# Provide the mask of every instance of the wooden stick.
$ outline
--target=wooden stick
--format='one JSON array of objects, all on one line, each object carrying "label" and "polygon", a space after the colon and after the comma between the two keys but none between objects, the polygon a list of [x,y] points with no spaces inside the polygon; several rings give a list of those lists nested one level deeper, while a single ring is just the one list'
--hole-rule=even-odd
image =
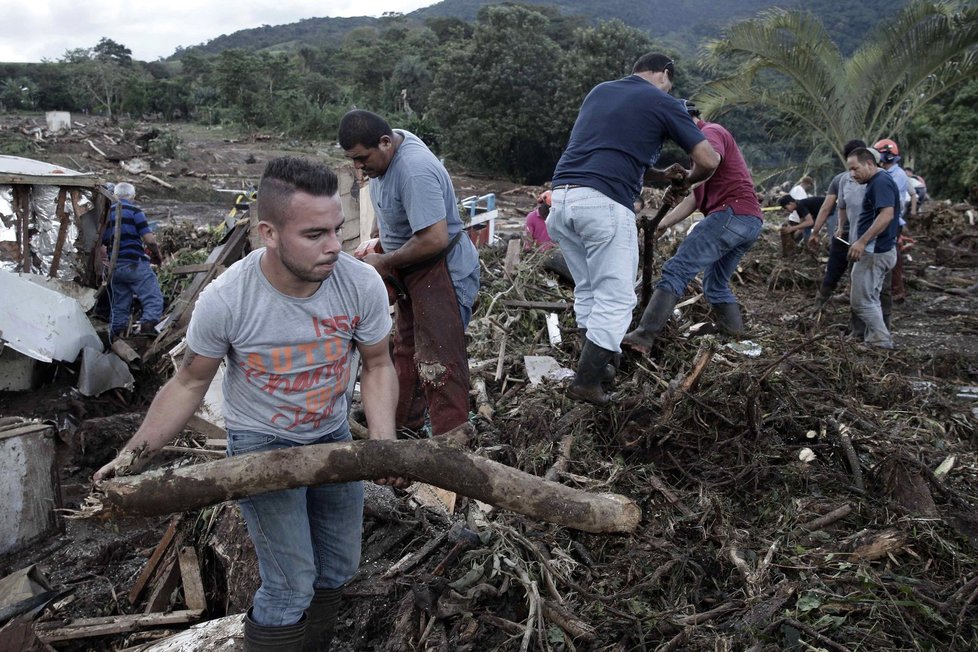
[{"label": "wooden stick", "polygon": [[136,604],[147,583],[159,564],[176,535],[178,525],[182,517],[178,516],[171,519],[170,524],[134,585],[130,591],[129,596],[130,604]]},{"label": "wooden stick", "polygon": [[477,411],[480,416],[486,420],[491,421],[494,415],[494,409],[489,399],[488,392],[486,385],[485,380],[480,377],[475,377],[472,381],[472,386],[476,393],[476,401]]},{"label": "wooden stick", "polygon": [[554,483],[462,450],[441,437],[425,440],[376,440],[314,445],[244,455],[195,465],[150,472],[135,477],[115,479],[102,484],[108,517],[116,513],[149,515],[191,510],[229,500],[291,488],[387,477],[403,477],[426,483],[540,520],[588,532],[633,532],[643,516],[640,507],[631,499],[615,494],[593,494]]},{"label": "wooden stick", "polygon": [[539,309],[551,311],[564,310],[568,310],[573,306],[569,303],[565,302],[524,301],[526,300],[502,300],[502,305],[506,307],[518,308]]},{"label": "wooden stick", "polygon": [[121,615],[71,620],[67,625],[62,625],[61,621],[42,622],[33,624],[38,637],[46,643],[96,637],[135,631],[151,627],[191,623],[199,619],[203,613],[196,610],[183,610],[165,614],[153,614]]},{"label": "wooden stick", "polygon": [[796,532],[807,532],[809,533],[819,531],[848,516],[853,510],[852,505],[847,504],[824,515],[806,523],[802,524],[796,528]]},{"label": "wooden stick", "polygon": [[205,611],[207,606],[206,599],[200,569],[199,561],[194,546],[181,547],[178,556],[179,567],[183,586],[184,599],[187,609]]},{"label": "wooden stick", "polygon": [[59,191],[56,207],[56,214],[59,218],[60,222],[60,226],[55,248],[53,254],[49,274],[50,279],[56,277],[62,254],[70,223],[65,208],[67,196],[67,189],[63,186]]},{"label": "wooden stick", "polygon": [[516,268],[520,261],[521,255],[521,242],[519,238],[509,240],[504,261],[504,273],[509,279],[513,278]]},{"label": "wooden stick", "polygon": [[502,332],[501,337],[499,351],[497,358],[497,362],[494,381],[498,383],[502,379],[505,363],[505,355],[508,336],[506,332]]}]

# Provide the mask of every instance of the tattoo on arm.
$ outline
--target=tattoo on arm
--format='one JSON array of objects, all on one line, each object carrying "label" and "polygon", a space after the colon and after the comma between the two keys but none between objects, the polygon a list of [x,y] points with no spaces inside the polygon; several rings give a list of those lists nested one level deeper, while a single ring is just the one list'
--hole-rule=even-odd
[{"label": "tattoo on arm", "polygon": [[198,354],[191,349],[188,348],[186,351],[182,360],[181,368],[189,368]]}]

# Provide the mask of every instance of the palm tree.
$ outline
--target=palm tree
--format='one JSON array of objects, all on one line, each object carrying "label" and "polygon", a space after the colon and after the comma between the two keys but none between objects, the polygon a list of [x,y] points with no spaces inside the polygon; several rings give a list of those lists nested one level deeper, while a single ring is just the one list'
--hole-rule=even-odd
[{"label": "palm tree", "polygon": [[842,160],[842,145],[851,138],[862,137],[870,141],[898,134],[919,109],[939,95],[978,75],[978,3],[941,2],[911,0],[899,14],[883,22],[850,57],[844,57],[822,24],[809,13],[776,9],[765,11],[759,18],[734,24],[724,39],[711,42],[706,49],[714,70],[726,62],[736,62],[733,74],[708,84],[695,101],[707,115],[716,115],[736,106],[750,106],[772,110],[791,123],[812,133]]}]

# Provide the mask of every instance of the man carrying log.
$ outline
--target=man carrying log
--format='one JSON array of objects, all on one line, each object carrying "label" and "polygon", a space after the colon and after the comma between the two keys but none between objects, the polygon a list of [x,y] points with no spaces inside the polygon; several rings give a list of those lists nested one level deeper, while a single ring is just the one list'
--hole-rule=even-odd
[{"label": "man carrying log", "polygon": [[690,101],[684,101],[685,108],[721,159],[717,169],[666,215],[658,228],[664,229],[682,221],[697,208],[706,216],[683,241],[674,256],[663,265],[662,275],[636,329],[628,333],[622,341],[622,346],[644,354],[649,353],[657,336],[667,323],[676,304],[696,275],[703,270],[703,289],[719,329],[727,335],[739,337],[744,329],[740,307],[729,286],[729,281],[743,255],[751,248],[759,236],[763,225],[762,212],[754,190],[752,177],[736,142],[728,130],[718,124],[701,120],[699,110]]},{"label": "man carrying log", "polygon": [[[200,294],[187,333],[188,350],[176,375],[159,391],[138,431],[114,459],[96,472],[96,481],[138,470],[181,430],[198,407],[214,375],[225,358],[224,394],[229,456],[350,440],[345,392],[351,375],[350,354],[355,345],[362,357],[361,391],[371,439],[393,439],[397,382],[387,345],[391,325],[385,286],[373,268],[341,252],[343,217],[336,175],[324,166],[285,156],[267,163],[258,191],[259,231],[266,244],[232,266]],[[343,587],[359,566],[364,492],[360,481],[278,491],[245,498],[239,503],[255,546],[262,582],[245,621],[245,650],[328,650]],[[400,478],[385,478],[378,483],[403,486]]]}]

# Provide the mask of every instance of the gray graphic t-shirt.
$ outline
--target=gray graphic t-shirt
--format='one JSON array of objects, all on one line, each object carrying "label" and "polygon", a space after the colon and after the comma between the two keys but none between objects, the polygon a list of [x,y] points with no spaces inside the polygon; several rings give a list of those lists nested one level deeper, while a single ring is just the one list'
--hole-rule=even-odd
[{"label": "gray graphic t-shirt", "polygon": [[306,298],[290,297],[273,288],[258,264],[266,250],[258,249],[232,266],[202,291],[193,312],[186,339],[191,350],[203,356],[226,359],[227,367],[223,383],[225,419],[228,429],[273,434],[302,444],[336,431],[347,419],[345,390],[350,379],[350,353],[354,342],[374,345],[390,333],[391,325],[386,291],[379,275],[372,267],[342,252],[334,269],[315,294]]}]

